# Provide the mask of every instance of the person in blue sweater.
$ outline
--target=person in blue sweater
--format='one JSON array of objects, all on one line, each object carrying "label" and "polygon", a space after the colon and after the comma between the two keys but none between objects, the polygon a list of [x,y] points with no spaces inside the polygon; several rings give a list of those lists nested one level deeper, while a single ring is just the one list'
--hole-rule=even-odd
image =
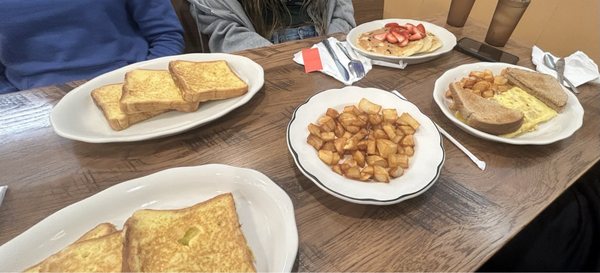
[{"label": "person in blue sweater", "polygon": [[0,93],[4,93],[83,79],[89,79],[101,74],[132,63],[164,56],[182,53],[184,46],[182,27],[169,0],[2,0],[0,6]]}]

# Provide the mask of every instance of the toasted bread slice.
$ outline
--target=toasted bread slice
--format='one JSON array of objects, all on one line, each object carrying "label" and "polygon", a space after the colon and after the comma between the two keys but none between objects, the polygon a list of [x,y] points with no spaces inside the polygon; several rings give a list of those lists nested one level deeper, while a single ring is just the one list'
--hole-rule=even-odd
[{"label": "toasted bread slice", "polygon": [[[75,243],[98,238],[105,236],[112,233],[116,232],[117,230],[113,224],[107,223],[101,223],[80,237]],[[25,270],[24,272],[41,272],[43,265],[49,258],[46,259],[39,263]]]},{"label": "toasted bread slice", "polygon": [[141,271],[156,272],[175,271],[184,272],[255,272],[252,255],[241,230],[232,195],[228,193],[217,196],[207,201],[186,208],[175,210],[138,210],[127,220],[124,228],[126,232],[125,240],[123,272],[137,272]]},{"label": "toasted bread slice", "polygon": [[122,111],[120,107],[120,100],[122,92],[122,84],[111,84],[95,89],[91,93],[93,100],[103,113],[110,127],[114,130],[119,131],[127,128],[134,124],[168,111],[165,110],[127,114]]},{"label": "toasted bread slice", "polygon": [[54,255],[48,258],[41,266],[41,272],[120,272],[122,265],[122,257],[123,241],[122,232],[115,232],[98,238],[82,241],[71,245]]},{"label": "toasted bread slice", "polygon": [[126,73],[120,105],[123,112],[129,114],[143,112],[149,112],[169,110],[175,110],[183,112],[192,112],[197,110],[199,104],[198,101],[190,102],[184,100],[181,92],[174,82],[169,71],[163,70],[151,70],[137,69]]},{"label": "toasted bread slice", "polygon": [[523,122],[524,116],[522,112],[507,108],[494,101],[483,98],[469,91],[463,89],[456,81],[449,86],[455,105],[467,124],[472,127],[485,132],[496,135],[506,134],[518,130]]},{"label": "toasted bread slice", "polygon": [[509,81],[511,83],[532,95],[556,111],[561,112],[566,105],[568,99],[567,95],[557,80],[553,77],[549,75],[537,72],[516,68],[505,68],[502,73]]},{"label": "toasted bread slice", "polygon": [[244,94],[248,91],[248,85],[235,74],[225,60],[202,62],[194,62],[177,60],[169,62],[169,70],[175,82],[182,92],[183,98],[187,101],[205,101],[225,99],[240,96]]}]

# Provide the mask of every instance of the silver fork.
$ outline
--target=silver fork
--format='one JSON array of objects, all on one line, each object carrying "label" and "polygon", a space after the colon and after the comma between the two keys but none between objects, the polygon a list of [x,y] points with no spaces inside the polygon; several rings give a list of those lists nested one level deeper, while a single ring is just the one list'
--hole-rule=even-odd
[{"label": "silver fork", "polygon": [[350,61],[350,63],[348,63],[348,68],[351,73],[357,78],[361,78],[365,76],[365,71],[364,66],[361,61],[353,58],[351,56],[347,49],[339,42],[335,44],[339,47],[339,48],[346,56]]}]

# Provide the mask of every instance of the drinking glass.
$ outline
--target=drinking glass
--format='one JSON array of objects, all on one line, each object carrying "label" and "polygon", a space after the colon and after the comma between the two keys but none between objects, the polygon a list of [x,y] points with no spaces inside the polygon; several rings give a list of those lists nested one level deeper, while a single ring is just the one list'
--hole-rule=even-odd
[{"label": "drinking glass", "polygon": [[447,19],[447,24],[452,26],[459,27],[463,27],[469,15],[475,1],[476,0],[452,0],[449,11]]},{"label": "drinking glass", "polygon": [[498,0],[498,2],[492,19],[484,42],[494,46],[503,47],[510,37],[524,13],[530,3],[530,0]]}]

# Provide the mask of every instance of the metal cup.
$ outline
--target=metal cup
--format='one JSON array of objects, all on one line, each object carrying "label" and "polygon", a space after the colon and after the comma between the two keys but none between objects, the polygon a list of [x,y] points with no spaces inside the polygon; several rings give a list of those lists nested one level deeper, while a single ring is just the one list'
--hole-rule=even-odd
[{"label": "metal cup", "polygon": [[475,1],[476,0],[452,0],[448,14],[447,20],[447,24],[452,26],[459,27],[463,27],[469,15]]},{"label": "metal cup", "polygon": [[494,46],[503,47],[510,37],[524,13],[530,3],[530,0],[498,0],[496,8],[484,42]]}]

